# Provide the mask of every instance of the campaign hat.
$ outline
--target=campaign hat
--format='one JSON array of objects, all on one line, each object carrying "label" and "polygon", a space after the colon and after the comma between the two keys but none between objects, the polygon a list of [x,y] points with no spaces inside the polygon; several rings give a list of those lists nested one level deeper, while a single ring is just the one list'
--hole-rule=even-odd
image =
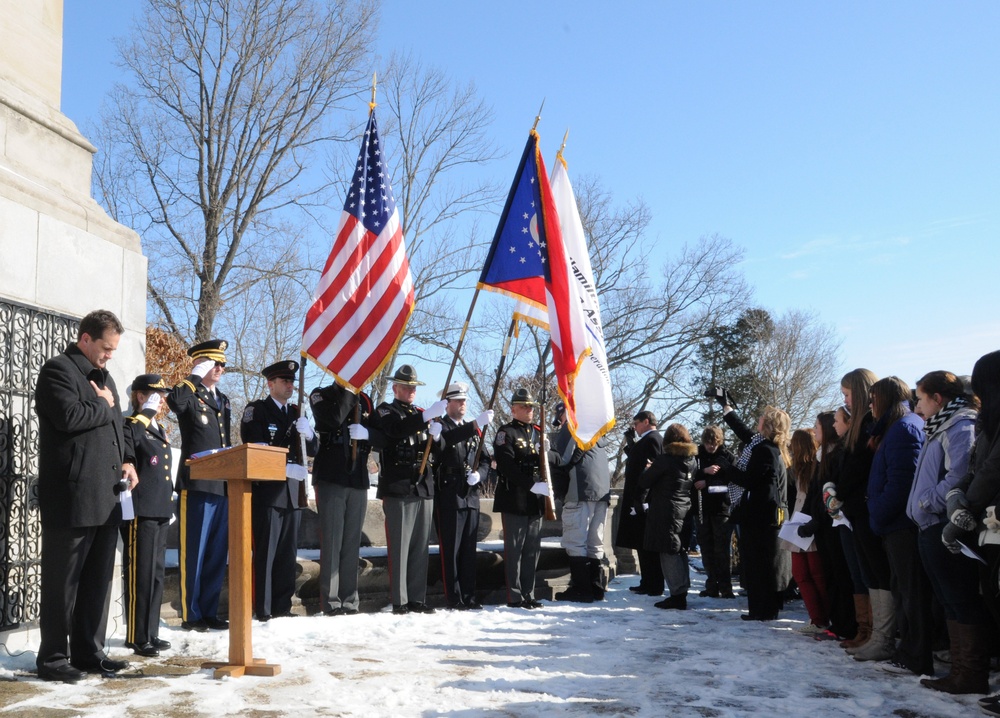
[{"label": "campaign hat", "polygon": [[423,386],[424,382],[418,381],[416,371],[411,365],[403,364],[397,368],[394,374],[390,377],[390,381],[396,384],[412,386]]},{"label": "campaign hat", "polygon": [[515,390],[511,399],[511,404],[522,404],[534,406],[538,406],[538,402],[534,398],[530,391],[526,388],[521,387]]}]

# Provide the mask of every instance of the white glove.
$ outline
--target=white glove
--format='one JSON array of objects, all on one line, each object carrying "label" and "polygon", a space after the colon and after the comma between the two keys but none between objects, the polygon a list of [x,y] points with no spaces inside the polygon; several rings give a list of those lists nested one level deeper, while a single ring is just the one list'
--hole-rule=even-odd
[{"label": "white glove", "polygon": [[547,483],[543,481],[539,481],[534,483],[530,490],[533,493],[542,496],[550,496],[549,489]]},{"label": "white glove", "polygon": [[490,425],[494,417],[494,411],[489,408],[476,417],[475,422],[480,429],[484,429],[489,425]]},{"label": "white glove", "polygon": [[295,420],[295,427],[299,434],[307,440],[311,440],[315,435],[315,433],[307,418],[301,416]]},{"label": "white glove", "polygon": [[549,439],[546,436],[541,443],[536,443],[535,448],[537,453],[541,453],[543,451],[548,452],[551,447]]},{"label": "white glove", "polygon": [[351,440],[364,441],[369,438],[369,432],[367,428],[359,424],[350,424],[348,429]]},{"label": "white glove", "polygon": [[481,482],[481,477],[479,473],[474,471],[470,471],[467,475],[467,484],[470,486],[474,486]]},{"label": "white glove", "polygon": [[158,392],[152,392],[142,405],[141,410],[147,410],[158,411],[162,401],[162,395]]},{"label": "white glove", "polygon": [[443,428],[442,424],[435,422],[431,422],[429,426],[428,431],[432,439],[437,440],[440,436],[442,432]]},{"label": "white glove", "polygon": [[984,521],[986,528],[993,532],[1000,532],[1000,522],[996,515],[994,506],[988,506],[985,511],[986,515]]},{"label": "white glove", "polygon": [[308,474],[306,467],[296,464],[288,463],[290,464],[286,464],[286,477],[290,479],[299,480],[304,480],[307,478]]},{"label": "white glove", "polygon": [[208,360],[197,363],[193,366],[191,373],[203,379],[214,367],[215,363],[209,360]]},{"label": "white glove", "polygon": [[442,399],[436,402],[422,412],[423,420],[427,422],[444,414],[447,407],[447,400]]}]

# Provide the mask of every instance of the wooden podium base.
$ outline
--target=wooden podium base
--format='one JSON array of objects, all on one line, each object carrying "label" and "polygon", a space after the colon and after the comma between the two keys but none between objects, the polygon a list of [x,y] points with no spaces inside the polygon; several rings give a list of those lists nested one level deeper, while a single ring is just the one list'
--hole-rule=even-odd
[{"label": "wooden podium base", "polygon": [[279,674],[281,670],[280,665],[276,664],[266,664],[263,659],[252,659],[253,663],[249,665],[240,665],[215,661],[202,663],[200,668],[208,668],[215,669],[213,677],[217,679],[228,677],[236,678],[246,675],[272,677]]}]

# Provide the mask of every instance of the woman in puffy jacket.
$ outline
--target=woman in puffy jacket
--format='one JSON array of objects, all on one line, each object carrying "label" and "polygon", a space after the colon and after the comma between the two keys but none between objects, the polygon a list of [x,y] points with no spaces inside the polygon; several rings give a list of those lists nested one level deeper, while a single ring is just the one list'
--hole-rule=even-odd
[{"label": "woman in puffy jacket", "polygon": [[690,586],[689,566],[686,553],[682,549],[681,534],[686,516],[691,507],[691,492],[697,461],[698,450],[686,428],[679,424],[671,424],[663,434],[663,451],[639,477],[640,489],[646,491],[647,514],[644,541],[645,550],[659,553],[661,565],[669,593],[667,598],[654,604],[658,608],[683,610],[687,608],[686,596]]}]

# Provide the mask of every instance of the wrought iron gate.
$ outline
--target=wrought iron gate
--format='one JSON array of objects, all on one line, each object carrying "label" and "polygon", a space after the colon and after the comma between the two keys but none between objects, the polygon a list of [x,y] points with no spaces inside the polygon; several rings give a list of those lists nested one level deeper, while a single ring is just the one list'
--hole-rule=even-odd
[{"label": "wrought iron gate", "polygon": [[44,312],[37,309],[0,299],[0,632],[14,627],[21,623],[37,620],[39,611],[41,535],[37,491],[38,453],[38,420],[32,408],[34,388],[40,368],[46,360],[64,350],[75,337],[80,320]]}]

